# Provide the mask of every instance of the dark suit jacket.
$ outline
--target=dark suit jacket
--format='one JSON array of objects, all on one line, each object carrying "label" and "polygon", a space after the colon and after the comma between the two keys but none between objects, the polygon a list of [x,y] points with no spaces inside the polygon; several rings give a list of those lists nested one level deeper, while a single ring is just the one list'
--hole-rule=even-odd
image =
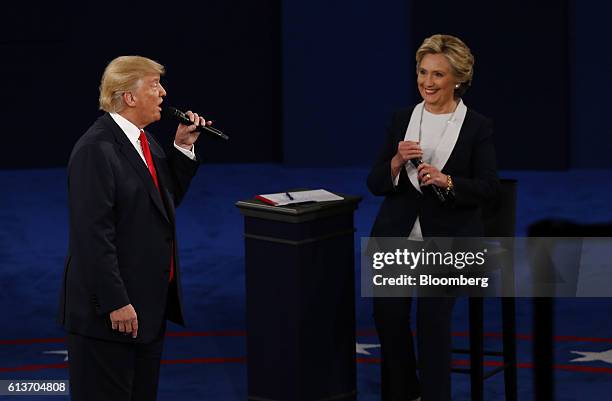
[{"label": "dark suit jacket", "polygon": [[390,163],[397,150],[398,142],[403,140],[412,112],[412,108],[396,112],[388,129],[388,134],[382,151],[368,176],[367,184],[372,194],[385,197],[377,216],[371,233],[371,237],[408,237],[418,214],[423,236],[469,236],[476,237],[482,235],[481,206],[486,202],[496,202],[499,189],[491,121],[469,108],[454,148],[442,172],[452,176],[455,190],[455,201],[449,205],[441,205],[430,191],[424,190],[422,194],[417,191],[409,180],[406,171],[402,167],[398,186],[394,188]]},{"label": "dark suit jacket", "polygon": [[[124,133],[108,113],[98,119],[77,142],[71,154],[68,169],[68,182],[70,225],[69,251],[66,259],[64,277],[60,300],[59,321],[68,332],[109,340],[146,343],[156,338],[166,317],[179,324],[184,324],[180,293],[180,269],[176,243],[175,208],[181,201],[199,164],[174,149],[167,155],[151,135],[147,135],[161,190],[160,195],[145,164]],[[134,340],[111,329],[109,313],[130,303],[135,307],[139,323],[138,338]],[[175,273],[173,282],[169,285],[170,261],[174,252]]]}]

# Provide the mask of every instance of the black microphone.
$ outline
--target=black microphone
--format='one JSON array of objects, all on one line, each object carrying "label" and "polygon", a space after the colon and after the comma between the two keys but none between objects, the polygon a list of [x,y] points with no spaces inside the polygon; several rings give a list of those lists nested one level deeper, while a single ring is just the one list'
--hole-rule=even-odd
[{"label": "black microphone", "polygon": [[[162,113],[164,117],[168,118],[172,118],[176,120],[182,124],[190,126],[194,124],[189,118],[186,114],[175,108],[170,106],[168,106],[163,108]],[[216,136],[226,140],[230,138],[219,130],[210,126],[204,125],[198,125],[195,130],[201,132],[205,131]]]},{"label": "black microphone", "polygon": [[[442,189],[433,184],[429,185],[429,186],[437,198],[440,202],[440,203],[444,203],[447,201],[447,197],[445,193],[444,193]],[[418,159],[414,158],[416,159],[410,159],[411,164],[417,169],[419,165],[423,163],[422,159],[418,158]]]}]

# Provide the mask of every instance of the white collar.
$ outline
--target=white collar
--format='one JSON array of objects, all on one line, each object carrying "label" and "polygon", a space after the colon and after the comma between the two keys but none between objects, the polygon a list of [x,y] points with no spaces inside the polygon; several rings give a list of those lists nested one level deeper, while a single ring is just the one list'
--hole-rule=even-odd
[{"label": "white collar", "polygon": [[112,112],[110,115],[113,119],[126,135],[132,144],[137,145],[140,135],[140,129],[127,119],[119,114]]},{"label": "white collar", "polygon": [[[456,109],[452,117],[448,122],[448,126],[446,131],[435,150],[430,164],[442,171],[456,143],[467,112],[467,108],[461,99],[460,99]],[[404,140],[409,141],[418,141],[420,118],[424,108],[424,101],[417,105],[414,109],[405,134]],[[411,163],[407,163],[406,168],[409,178],[414,187],[421,193],[421,189],[418,180],[416,168],[413,168]]]}]

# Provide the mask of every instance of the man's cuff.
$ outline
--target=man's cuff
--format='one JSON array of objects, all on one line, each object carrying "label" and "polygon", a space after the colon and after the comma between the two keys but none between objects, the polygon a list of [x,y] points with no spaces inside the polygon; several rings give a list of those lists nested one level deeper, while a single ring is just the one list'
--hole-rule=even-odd
[{"label": "man's cuff", "polygon": [[176,142],[174,142],[174,147],[177,149],[186,156],[190,158],[191,160],[195,160],[196,158],[195,149],[195,145],[192,145],[192,149],[190,150],[185,149],[179,146],[178,146]]}]

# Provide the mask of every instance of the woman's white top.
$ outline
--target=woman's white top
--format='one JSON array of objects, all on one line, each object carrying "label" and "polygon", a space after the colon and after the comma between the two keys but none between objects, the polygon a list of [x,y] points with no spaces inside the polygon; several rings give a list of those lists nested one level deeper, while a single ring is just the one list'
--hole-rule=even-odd
[{"label": "woman's white top", "polygon": [[[423,161],[434,166],[441,171],[446,163],[455,145],[464,120],[467,112],[467,108],[461,100],[460,100],[454,113],[442,114],[434,114],[427,111],[424,107],[424,101],[416,106],[412,114],[404,139],[406,141],[420,141],[420,145],[423,151]],[[418,181],[417,172],[417,168],[410,163],[406,163],[405,166],[408,176],[413,186],[420,192],[422,192]],[[418,241],[424,241],[418,215],[409,235],[408,239]],[[394,185],[398,185],[399,177],[399,173],[394,180]]]}]

